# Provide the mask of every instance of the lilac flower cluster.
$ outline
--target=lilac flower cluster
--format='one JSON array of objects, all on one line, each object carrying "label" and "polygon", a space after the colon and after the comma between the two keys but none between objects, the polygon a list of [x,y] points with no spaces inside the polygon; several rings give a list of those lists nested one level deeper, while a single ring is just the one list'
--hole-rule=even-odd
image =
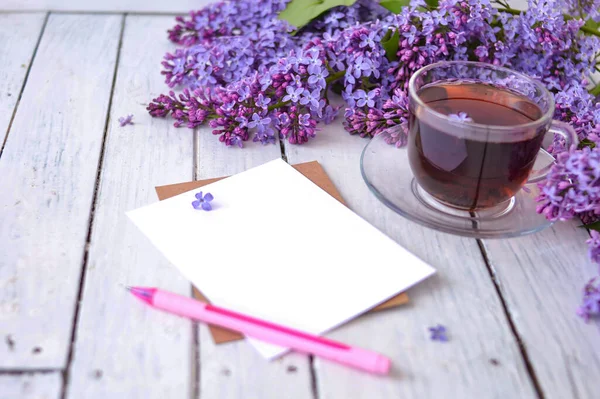
[{"label": "lilac flower cluster", "polygon": [[172,91],[168,96],[163,95],[154,100],[148,108],[152,116],[165,116],[170,113],[176,120],[176,126],[186,125],[192,129],[206,122],[214,129],[213,134],[220,135],[219,140],[230,146],[243,146],[243,142],[249,139],[251,130],[255,132],[254,140],[266,144],[275,142],[275,129],[292,144],[303,143],[315,136],[317,121],[331,122],[335,116],[337,108],[329,104],[325,97],[325,93],[330,75],[330,68],[322,62],[323,48],[314,42],[312,47],[298,51],[292,50],[288,57],[282,58],[268,69],[223,87],[201,87],[191,91],[187,88],[178,96]]},{"label": "lilac flower cluster", "polygon": [[169,39],[175,43],[186,46],[191,46],[197,44],[211,44],[217,37],[239,36],[264,29],[264,23],[271,23],[275,22],[273,17],[284,9],[289,0],[262,0],[254,2],[238,1],[223,1],[211,4],[198,11],[190,11],[189,18],[181,17],[176,17],[177,25],[169,31]]},{"label": "lilac flower cluster", "polygon": [[578,17],[583,18],[587,17],[597,22],[600,22],[600,0],[565,0],[559,3],[559,8],[564,9],[567,15],[573,15]]},{"label": "lilac flower cluster", "polygon": [[[555,118],[568,123],[574,128],[577,133],[580,140],[589,140],[593,142],[600,142],[600,104],[594,96],[590,94],[580,82],[572,81],[562,90],[555,94],[555,101],[556,105]],[[561,147],[552,149],[554,153],[566,150]]]},{"label": "lilac flower cluster", "polygon": [[[509,9],[495,9],[488,0],[441,0],[436,10],[430,10],[422,0],[414,0],[397,15],[389,15],[373,1],[361,0],[351,7],[336,7],[311,23],[294,36],[289,35],[293,28],[276,16],[284,8],[288,0],[261,0],[253,3],[239,0],[219,3],[191,13],[189,18],[178,18],[178,24],[169,32],[171,40],[186,47],[166,55],[163,64],[167,83],[172,87],[182,86],[190,90],[192,98],[197,89],[223,93],[255,76],[264,81],[271,79],[272,67],[280,60],[316,46],[324,48],[319,55],[321,64],[326,66],[323,76],[311,76],[311,83],[324,81],[331,74],[330,81],[314,100],[302,99],[313,104],[324,103],[326,117],[318,116],[328,123],[337,113],[329,104],[327,95],[335,82],[331,76],[343,76],[339,83],[346,106],[346,130],[365,136],[372,136],[395,124],[406,125],[403,118],[389,118],[384,114],[392,112],[403,113],[406,105],[401,102],[395,110],[388,101],[397,89],[405,90],[411,74],[424,65],[442,60],[476,60],[512,67],[542,80],[557,93],[557,113],[581,131],[580,137],[587,136],[590,126],[595,129],[595,115],[584,112],[583,102],[592,103],[593,99],[585,91],[586,79],[597,65],[593,54],[600,52],[599,38],[579,34],[582,20],[564,18],[560,10],[579,8],[586,13],[596,1],[546,0],[542,3],[531,0],[528,11],[518,14]],[[395,60],[391,60],[381,43],[385,36],[399,37]],[[206,117],[181,119],[183,109],[171,109],[177,125],[198,126]],[[175,103],[164,96],[157,99],[152,107],[173,107]],[[264,94],[275,105],[283,99]],[[558,141],[552,149],[556,152],[563,150]],[[272,119],[271,127],[279,128],[278,120]],[[192,101],[200,103],[204,101],[202,95]],[[226,144],[240,143],[237,139],[232,141],[225,139]],[[247,139],[246,134],[238,134],[242,141]],[[578,100],[580,105],[573,105],[569,100]],[[369,18],[375,22],[357,23]],[[286,105],[293,96],[282,101]],[[204,103],[206,113],[210,107]]]},{"label": "lilac flower cluster", "polygon": [[167,53],[162,64],[164,68],[163,73],[169,87],[181,86],[192,89],[209,85],[218,85],[222,86],[238,81],[255,73],[267,69],[292,50],[298,50],[316,34],[338,32],[360,21],[375,19],[383,16],[388,13],[373,0],[361,0],[341,13],[339,7],[332,9],[322,18],[312,23],[297,34],[292,35],[294,27],[276,17],[289,0],[270,0],[248,1],[237,0],[213,4],[199,11],[191,11],[189,18],[177,17],[178,24],[168,32],[171,41],[184,46],[173,53]]},{"label": "lilac flower cluster", "polygon": [[[480,61],[500,63],[491,55],[494,51],[494,45],[497,40],[496,33],[500,28],[494,26],[494,17],[497,13],[488,0],[469,0],[465,1],[445,0],[440,1],[438,9],[433,11],[421,11],[425,5],[424,1],[418,0],[411,3],[414,7],[405,9],[402,13],[392,17],[391,25],[400,32],[400,45],[397,53],[399,60],[387,71],[395,76],[392,87],[399,87],[406,89],[410,76],[417,70],[425,65],[442,60],[460,60],[475,59]],[[469,54],[469,48],[475,49]]]},{"label": "lilac flower cluster", "polygon": [[198,44],[191,47],[176,50],[173,54],[167,53],[162,64],[164,68],[162,72],[166,79],[166,83],[171,87],[180,85],[192,89],[208,86],[223,86],[240,80],[260,69],[274,64],[281,56],[298,47],[296,42],[289,36],[284,22],[267,21],[264,26],[264,30],[259,30],[243,36],[224,36],[215,38],[209,43]]},{"label": "lilac flower cluster", "polygon": [[600,214],[600,152],[586,147],[580,150],[575,149],[558,154],[556,163],[549,174],[547,180],[541,185],[541,194],[538,199],[541,203],[538,207],[538,212],[543,214],[550,220],[568,220],[580,213],[590,212],[596,215]]},{"label": "lilac flower cluster", "polygon": [[[335,7],[321,19],[317,19],[295,36],[290,36],[291,26],[275,17],[285,6],[286,0],[262,0],[256,3],[240,1],[220,3],[192,13],[189,20],[178,19],[179,24],[170,32],[171,39],[178,43],[191,46],[166,55],[163,64],[167,82],[171,87],[182,85],[195,95],[196,90],[210,88],[211,94],[226,92],[254,77],[265,82],[272,78],[272,68],[278,62],[315,46],[322,48],[319,53],[320,61],[325,67],[322,74],[311,76],[311,83],[330,81],[318,92],[310,91],[312,97],[302,96],[302,106],[320,104],[316,119],[330,122],[337,114],[337,110],[329,104],[328,95],[335,82],[334,77],[343,77],[338,83],[347,106],[345,113],[347,130],[362,136],[373,136],[394,125],[407,126],[405,101],[388,101],[394,96],[399,99],[396,89],[405,91],[410,75],[424,65],[442,60],[475,60],[509,66],[539,78],[557,93],[558,110],[586,136],[595,117],[579,108],[571,110],[570,99],[583,99],[574,88],[584,91],[585,79],[596,65],[596,59],[590,55],[600,51],[600,40],[577,33],[582,21],[563,18],[556,0],[546,0],[543,7],[532,0],[530,9],[518,15],[496,10],[488,0],[442,0],[436,10],[428,10],[422,0],[416,0],[398,14],[385,16],[385,12],[372,1],[362,0],[349,8]],[[276,104],[287,107],[291,99],[300,98],[300,85],[296,81],[292,86],[299,92],[284,98],[262,93],[271,100],[270,125],[278,130],[288,127],[280,122],[277,115],[289,113],[287,109],[277,110]],[[174,103],[163,96],[158,98],[153,107],[170,108],[178,126],[195,127],[206,119],[200,110],[197,117],[185,118],[183,109],[172,109]],[[385,35],[399,37],[396,59],[391,61],[382,44]],[[224,139],[227,145],[239,145],[250,137],[239,125],[232,140]],[[380,18],[372,22],[355,24],[363,18]],[[558,152],[563,150],[558,140],[552,150]],[[314,130],[309,123],[309,133],[300,137],[312,137]],[[306,142],[292,134],[292,141],[298,143]],[[404,143],[403,139],[391,137],[393,143]],[[204,96],[189,101],[202,103]],[[206,113],[212,107],[204,103]],[[282,136],[290,136],[286,128]],[[260,134],[258,141],[265,142]]]},{"label": "lilac flower cluster", "polygon": [[[364,107],[359,104],[353,108],[346,108],[344,127],[352,134],[358,134],[362,137],[382,134],[386,135],[385,139],[388,144],[393,144],[399,147],[405,146],[407,142],[408,122],[409,113],[408,108],[408,98],[405,92],[398,88],[393,91],[392,97],[387,99],[383,104],[381,109]],[[375,89],[368,93],[377,93],[380,89]],[[389,129],[392,127],[398,127],[395,129]]]}]

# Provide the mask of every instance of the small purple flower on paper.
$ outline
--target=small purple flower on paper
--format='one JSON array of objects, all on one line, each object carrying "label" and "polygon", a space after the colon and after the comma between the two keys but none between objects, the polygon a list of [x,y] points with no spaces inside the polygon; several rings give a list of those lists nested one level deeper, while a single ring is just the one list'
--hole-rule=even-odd
[{"label": "small purple flower on paper", "polygon": [[448,115],[448,118],[453,121],[461,122],[466,123],[474,122],[472,118],[468,116],[468,114],[464,112],[460,112],[457,114],[452,114]]},{"label": "small purple flower on paper", "polygon": [[440,324],[436,325],[438,326],[430,327],[429,329],[430,335],[430,339],[434,341],[448,342],[448,338],[446,334],[446,327]]},{"label": "small purple flower on paper", "polygon": [[128,124],[134,125],[132,124],[134,124],[132,120],[133,118],[133,114],[130,114],[124,117],[120,117],[118,120],[120,124],[121,127],[123,127]]},{"label": "small purple flower on paper", "polygon": [[211,193],[206,193],[203,197],[203,192],[201,191],[194,195],[198,199],[194,201],[193,200],[192,205],[194,209],[199,210],[201,209],[207,211],[213,210],[211,205],[210,202],[214,199]]}]

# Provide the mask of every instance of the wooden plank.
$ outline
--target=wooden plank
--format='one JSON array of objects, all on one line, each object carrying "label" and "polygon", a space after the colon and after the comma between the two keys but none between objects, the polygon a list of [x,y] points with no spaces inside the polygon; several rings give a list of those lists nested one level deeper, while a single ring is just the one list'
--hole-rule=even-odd
[{"label": "wooden plank", "polygon": [[237,398],[284,399],[309,399],[313,398],[311,386],[311,372],[307,356],[295,353],[289,354],[279,359],[269,362],[245,341],[239,341],[218,345],[213,343],[209,330],[205,325],[200,325],[199,329],[200,345],[200,375],[201,379],[200,390],[200,398],[206,398],[233,399]]},{"label": "wooden plank", "polygon": [[80,273],[88,229],[88,223],[102,141],[120,30],[121,16],[50,15],[0,162],[0,291],[0,338],[4,341],[10,338],[12,345],[0,345],[0,368],[60,368],[65,366],[72,330],[72,322],[78,293]]},{"label": "wooden plank", "polygon": [[[344,342],[379,351],[393,359],[394,368],[389,378],[379,378],[315,359],[319,398],[479,398],[532,398],[536,396],[514,337],[504,316],[502,307],[475,240],[439,233],[407,221],[383,206],[368,190],[360,175],[359,157],[367,141],[347,134],[339,122],[324,127],[315,139],[302,146],[285,145],[289,163],[318,160],[324,167],[350,208],[402,245],[437,269],[437,275],[410,290],[411,303],[401,308],[367,315],[327,335]],[[429,340],[427,328],[439,323],[446,326],[449,332],[450,343],[433,342]]]},{"label": "wooden plank", "polygon": [[123,12],[146,13],[186,13],[191,10],[196,10],[216,0],[175,0],[159,2],[160,1],[134,0],[108,0],[97,2],[74,0],[4,0],[0,6],[1,10],[17,11],[22,10],[44,10],[59,11],[82,12]]},{"label": "wooden plank", "polygon": [[581,222],[559,223],[539,233],[525,237],[506,240],[486,240],[484,245],[509,311],[531,362],[545,399],[580,398],[593,398],[598,396],[596,382],[600,380],[600,322],[586,323],[574,313],[581,302],[583,285],[598,272],[598,266],[587,260],[586,231],[577,227]]},{"label": "wooden plank", "polygon": [[60,372],[52,372],[50,373],[36,373],[12,374],[0,375],[0,399],[59,399],[62,385],[62,377]]},{"label": "wooden plank", "polygon": [[244,142],[244,148],[241,149],[236,146],[227,147],[217,139],[219,137],[212,134],[212,128],[205,126],[201,126],[196,132],[197,159],[196,166],[196,180],[216,177],[229,176],[259,165],[280,157],[281,153],[279,143],[264,146],[259,143],[252,142],[251,140]]},{"label": "wooden plank", "polygon": [[[207,328],[201,325],[199,329],[200,357],[200,387],[201,397],[210,398],[245,398],[278,399],[284,397],[288,399],[312,398],[310,379],[310,368],[307,356],[296,354],[287,355],[283,360],[269,362],[263,358],[244,340],[216,346]],[[201,179],[231,175],[280,157],[280,144],[264,146],[257,143],[247,142],[243,150],[236,147],[228,148],[211,134],[212,129],[204,127],[197,130],[197,179]]]},{"label": "wooden plank", "polygon": [[1,56],[0,61],[0,149],[4,142],[7,131],[25,79],[27,70],[29,66],[43,26],[45,14],[40,13],[32,14],[0,14],[0,52]]},{"label": "wooden plank", "polygon": [[[193,337],[191,324],[188,320],[150,309],[135,299],[123,288],[128,285],[155,286],[182,294],[190,294],[190,285],[126,217],[125,212],[157,201],[154,186],[189,180],[193,174],[193,133],[186,129],[175,129],[168,120],[151,118],[145,110],[145,104],[166,89],[158,67],[162,55],[171,47],[163,34],[172,21],[171,17],[129,16],[126,21],[114,92],[89,252],[89,256],[73,358],[68,385],[68,399],[121,397],[150,398],[189,398],[192,381]],[[133,113],[135,125],[119,126],[118,117]]]},{"label": "wooden plank", "polygon": [[509,0],[508,3],[512,8],[520,10],[524,10],[528,8],[528,1],[526,0]]}]

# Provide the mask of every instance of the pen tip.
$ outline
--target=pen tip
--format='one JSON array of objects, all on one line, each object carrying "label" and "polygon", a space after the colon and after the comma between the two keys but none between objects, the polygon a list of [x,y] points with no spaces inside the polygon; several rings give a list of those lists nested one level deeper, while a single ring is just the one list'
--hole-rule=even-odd
[{"label": "pen tip", "polygon": [[141,287],[135,287],[127,286],[126,288],[130,293],[148,303],[152,304],[154,295],[157,289],[153,288]]},{"label": "pen tip", "polygon": [[132,287],[130,286],[125,286],[125,289],[128,291],[132,291]]}]

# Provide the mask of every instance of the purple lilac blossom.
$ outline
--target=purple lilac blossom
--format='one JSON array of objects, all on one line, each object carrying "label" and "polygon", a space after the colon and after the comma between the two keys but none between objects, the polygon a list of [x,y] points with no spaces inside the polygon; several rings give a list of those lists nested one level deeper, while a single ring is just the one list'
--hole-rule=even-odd
[{"label": "purple lilac blossom", "polygon": [[541,203],[538,207],[538,212],[543,214],[550,220],[566,220],[571,219],[580,213],[590,212],[596,215],[600,215],[600,151],[587,147],[580,150],[575,149],[558,154],[556,163],[549,173],[545,182],[540,185],[541,193],[538,199]]},{"label": "purple lilac blossom", "polygon": [[557,2],[560,8],[565,10],[570,15],[578,16],[582,17],[586,16],[591,19],[597,22],[600,22],[600,0],[562,0]]},{"label": "purple lilac blossom", "polygon": [[586,242],[588,245],[588,254],[590,259],[596,263],[600,264],[600,232],[594,230],[590,230],[590,238]]},{"label": "purple lilac blossom", "polygon": [[121,127],[123,127],[129,124],[133,125],[134,124],[132,120],[134,115],[132,114],[130,114],[124,117],[120,117],[119,116],[118,121]]},{"label": "purple lilac blossom", "polygon": [[600,315],[600,278],[592,278],[586,285],[584,288],[582,304],[577,310],[577,314],[585,320],[588,321],[592,317]]},{"label": "purple lilac blossom", "polygon": [[467,113],[463,112],[459,112],[458,114],[449,114],[448,116],[449,120],[457,122],[465,123],[469,123],[473,122],[473,118],[469,117]]},{"label": "purple lilac blossom", "polygon": [[440,324],[437,325],[428,329],[430,333],[430,339],[434,341],[447,342],[448,340],[446,327]]},{"label": "purple lilac blossom", "polygon": [[212,194],[207,192],[204,196],[202,191],[201,191],[196,194],[195,195],[196,200],[192,202],[192,207],[197,210],[203,209],[202,210],[208,211],[212,210],[212,205],[209,203],[214,199]]}]

